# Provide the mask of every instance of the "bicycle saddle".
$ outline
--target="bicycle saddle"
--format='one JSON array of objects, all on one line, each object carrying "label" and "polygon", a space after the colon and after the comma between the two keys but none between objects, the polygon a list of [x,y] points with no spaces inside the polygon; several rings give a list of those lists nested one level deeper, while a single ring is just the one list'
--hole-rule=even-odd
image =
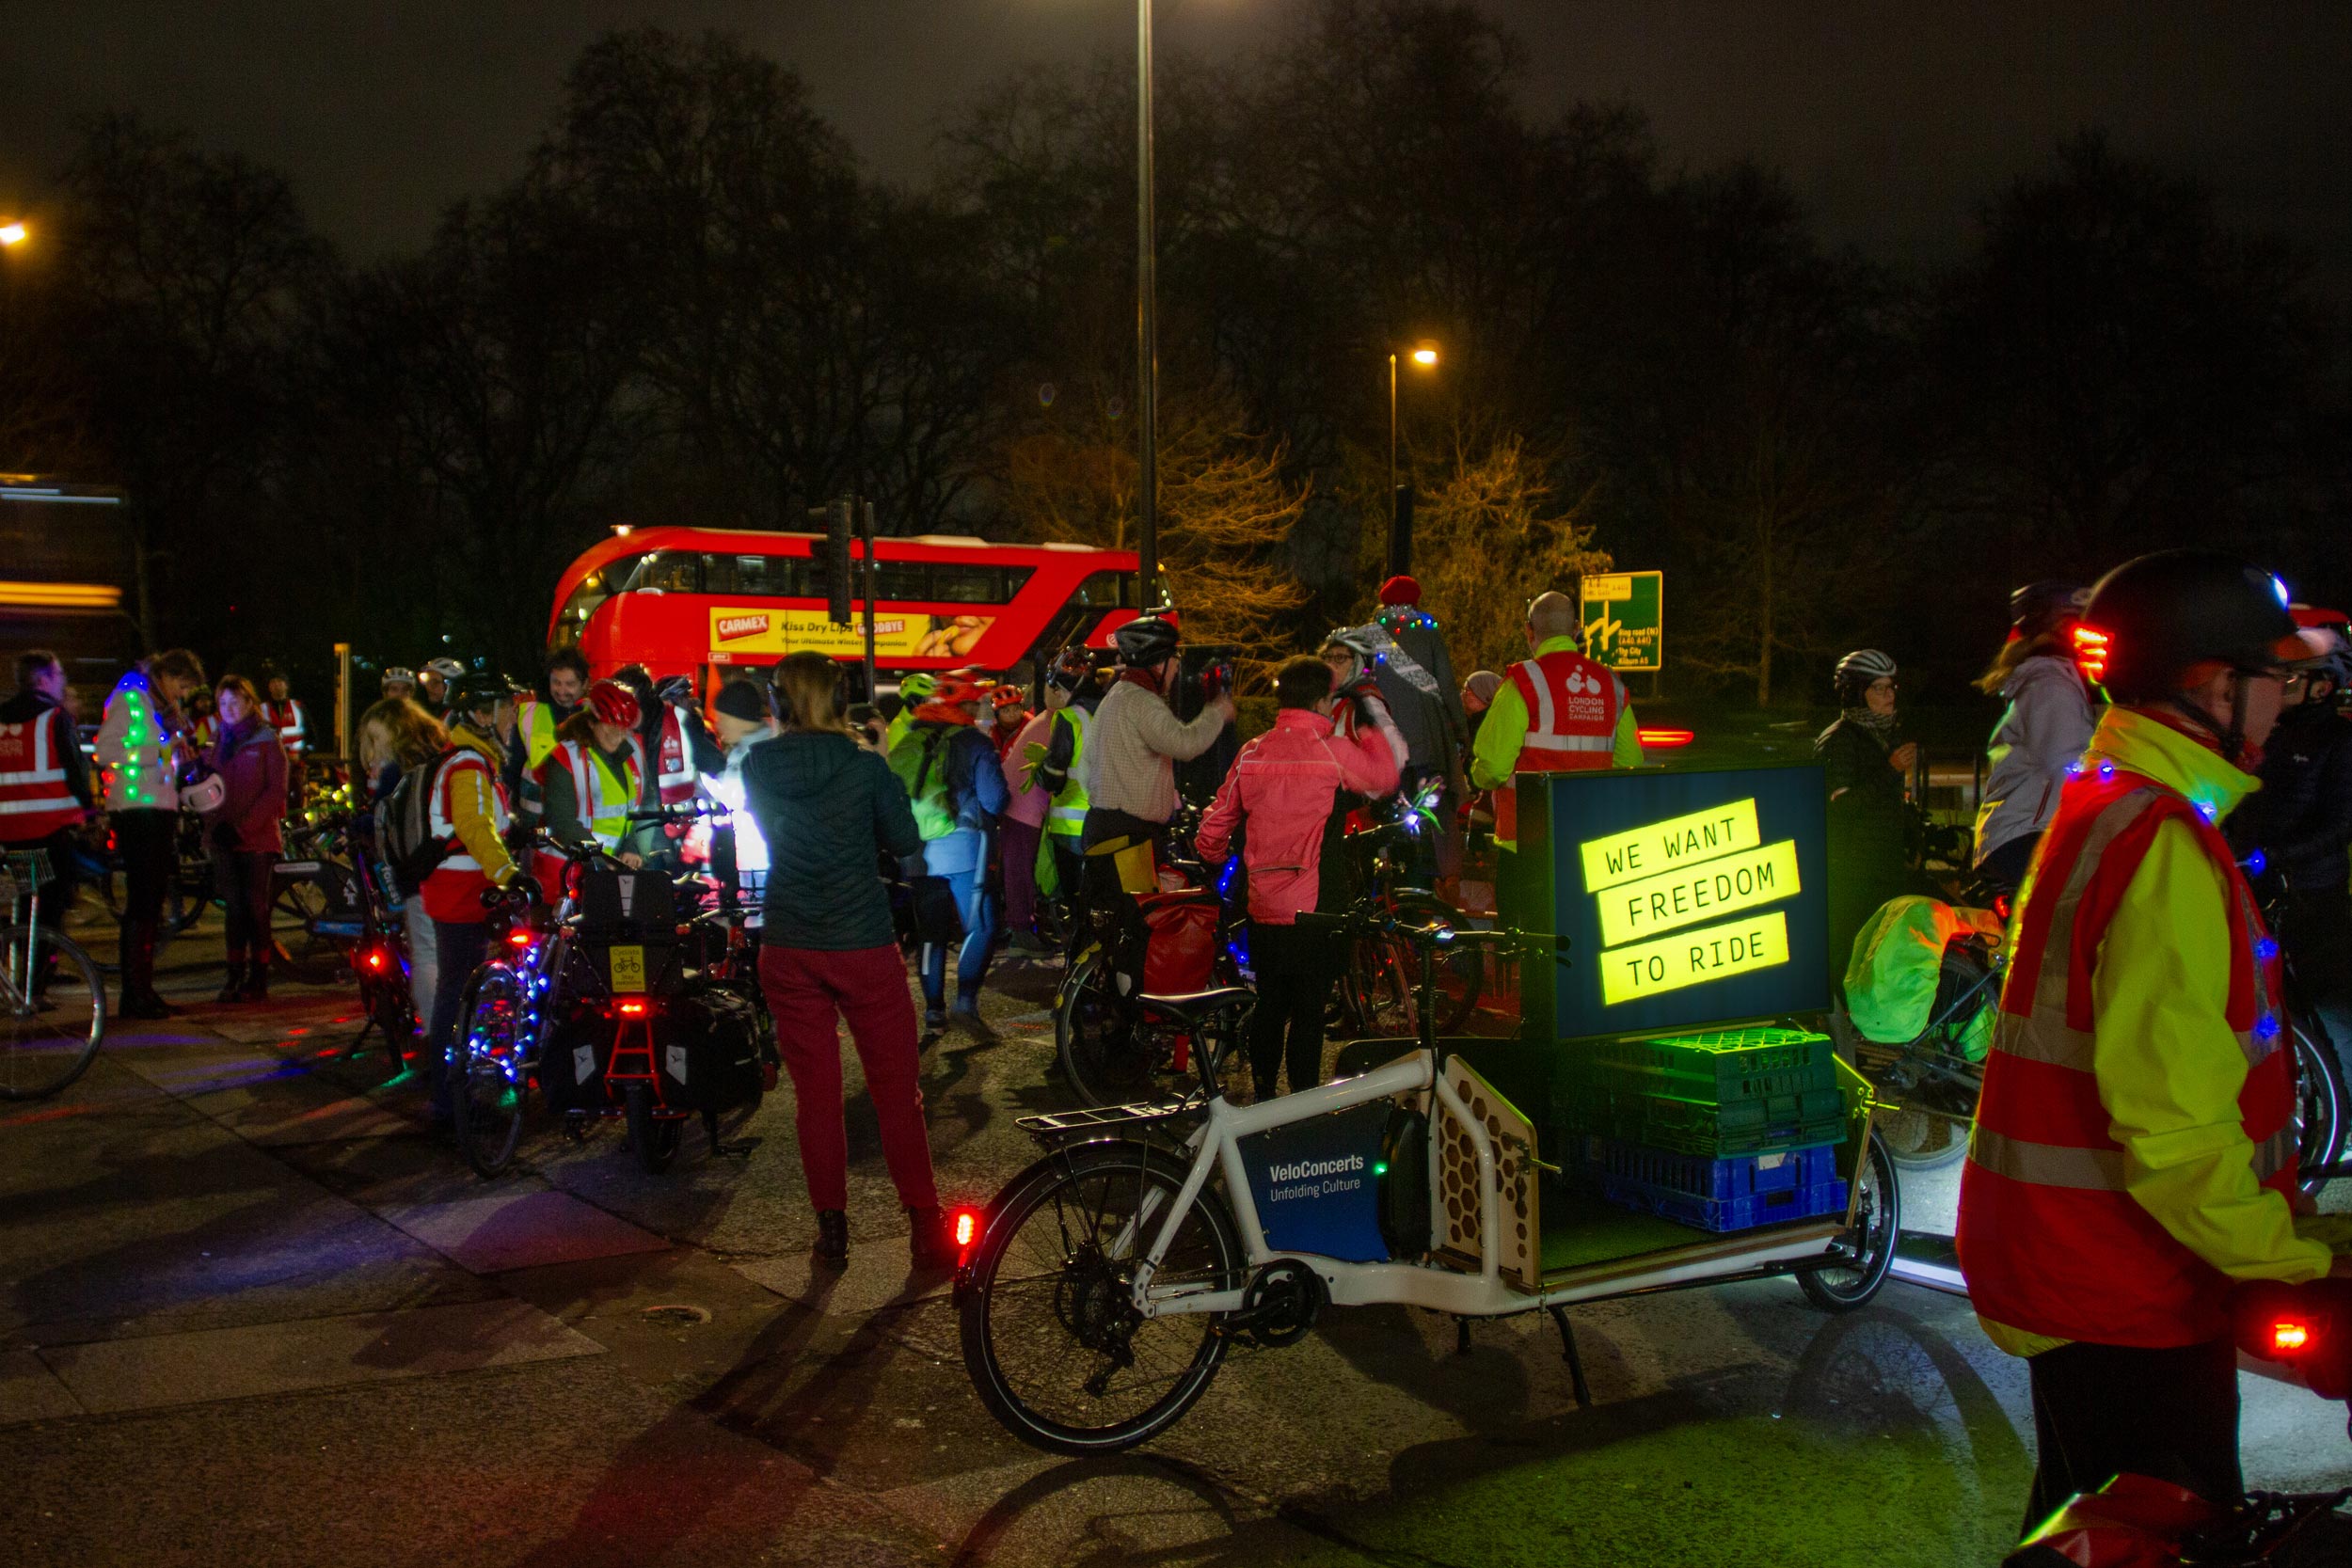
[{"label": "bicycle saddle", "polygon": [[1170,1016],[1188,1027],[1198,1028],[1210,1020],[1255,1004],[1255,992],[1245,987],[1222,987],[1197,992],[1169,994],[1143,994],[1137,999],[1146,1008]]}]

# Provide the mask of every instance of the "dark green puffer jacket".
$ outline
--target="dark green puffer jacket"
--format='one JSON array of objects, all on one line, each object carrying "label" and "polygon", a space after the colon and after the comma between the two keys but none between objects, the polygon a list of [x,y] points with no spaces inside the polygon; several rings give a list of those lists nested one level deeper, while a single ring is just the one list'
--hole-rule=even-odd
[{"label": "dark green puffer jacket", "polygon": [[771,864],[765,895],[764,945],[838,951],[893,945],[897,940],[887,893],[877,867],[882,853],[899,859],[921,852],[922,841],[904,790],[883,758],[839,734],[789,732],[754,745],[743,767],[748,803],[770,849]]}]

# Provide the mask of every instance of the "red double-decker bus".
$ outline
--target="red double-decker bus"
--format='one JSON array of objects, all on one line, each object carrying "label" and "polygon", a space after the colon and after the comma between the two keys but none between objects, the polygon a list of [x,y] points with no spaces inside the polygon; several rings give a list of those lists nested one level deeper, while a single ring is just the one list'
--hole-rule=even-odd
[{"label": "red double-decker bus", "polygon": [[[864,657],[863,617],[845,627],[830,621],[821,534],[650,526],[620,531],[580,555],[559,581],[548,631],[549,649],[577,645],[598,676],[635,661],[658,676],[689,673],[707,690],[713,667],[772,664],[787,654],[812,648],[847,660]],[[1001,672],[1050,656],[1074,641],[1105,648],[1116,626],[1138,614],[1136,553],[1065,544],[1000,545],[967,536],[925,535],[876,541],[876,652],[878,667],[898,671],[970,667]]]}]

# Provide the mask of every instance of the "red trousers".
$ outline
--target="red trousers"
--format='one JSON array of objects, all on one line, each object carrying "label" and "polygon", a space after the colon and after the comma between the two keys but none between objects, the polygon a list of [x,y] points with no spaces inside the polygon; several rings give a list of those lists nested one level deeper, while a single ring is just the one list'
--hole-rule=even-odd
[{"label": "red trousers", "polygon": [[813,1206],[818,1210],[846,1210],[848,1156],[837,1015],[848,1023],[877,1116],[884,1158],[903,1207],[924,1210],[939,1206],[919,1088],[919,1033],[902,960],[895,945],[843,951],[763,947],[760,958],[760,980],[775,1022],[781,1056],[794,1085],[796,1125],[803,1171]]}]

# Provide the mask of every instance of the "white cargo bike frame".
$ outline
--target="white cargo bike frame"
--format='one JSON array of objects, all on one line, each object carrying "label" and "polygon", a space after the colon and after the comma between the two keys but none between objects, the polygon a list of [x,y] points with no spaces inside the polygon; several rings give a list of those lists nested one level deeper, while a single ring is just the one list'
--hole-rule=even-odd
[{"label": "white cargo bike frame", "polygon": [[[1434,1051],[1420,1046],[1410,1055],[1358,1076],[1248,1106],[1233,1106],[1219,1095],[1207,1100],[1203,1120],[1183,1146],[1192,1158],[1188,1176],[1136,1266],[1132,1289],[1135,1309],[1146,1318],[1241,1311],[1245,1288],[1214,1289],[1193,1281],[1158,1286],[1153,1279],[1186,1213],[1200,1198],[1213,1172],[1220,1171],[1251,1275],[1276,1260],[1293,1259],[1321,1276],[1332,1306],[1400,1304],[1467,1317],[1504,1316],[1592,1300],[1777,1272],[1813,1258],[1831,1261],[1830,1244],[1853,1223],[1863,1172],[1851,1172],[1848,1213],[1755,1234],[1737,1233],[1566,1269],[1532,1293],[1505,1280],[1500,1269],[1501,1222],[1494,1140],[1436,1069]],[[1387,1099],[1433,1091],[1438,1106],[1467,1134],[1475,1151],[1481,1219],[1480,1259],[1476,1274],[1426,1262],[1346,1262],[1318,1254],[1272,1250],[1267,1244],[1239,1145],[1245,1136]],[[1141,1229],[1152,1225],[1156,1198],[1149,1198],[1117,1241],[1113,1256],[1129,1255]],[[1435,1235],[1442,1198],[1434,1180],[1430,1197]],[[1867,1125],[1861,1159],[1869,1160]]]}]

